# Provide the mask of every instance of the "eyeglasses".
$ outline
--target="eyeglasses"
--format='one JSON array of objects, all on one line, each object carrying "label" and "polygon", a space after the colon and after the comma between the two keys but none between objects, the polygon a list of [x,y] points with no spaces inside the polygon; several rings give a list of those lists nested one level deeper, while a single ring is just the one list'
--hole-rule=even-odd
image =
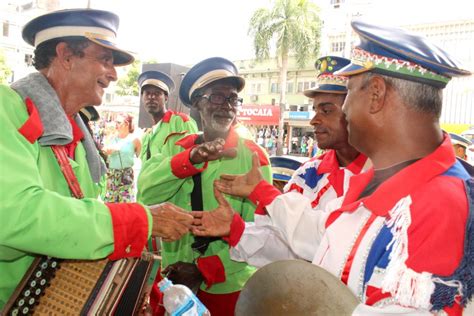
[{"label": "eyeglasses", "polygon": [[237,107],[241,106],[243,102],[243,98],[239,98],[238,96],[234,95],[227,97],[221,94],[210,94],[209,96],[205,95],[200,96],[201,98],[205,98],[206,99],[211,103],[217,105],[222,105],[226,103],[227,101],[232,107]]}]

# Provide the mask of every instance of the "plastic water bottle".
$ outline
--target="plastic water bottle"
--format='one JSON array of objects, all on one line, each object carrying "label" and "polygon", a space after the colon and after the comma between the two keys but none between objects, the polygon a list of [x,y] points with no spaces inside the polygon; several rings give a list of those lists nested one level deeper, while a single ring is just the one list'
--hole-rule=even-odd
[{"label": "plastic water bottle", "polygon": [[163,294],[163,301],[165,309],[168,314],[172,316],[210,316],[210,313],[207,309],[194,294],[188,287],[179,284],[175,285],[169,280],[165,278],[158,283],[160,290]]}]

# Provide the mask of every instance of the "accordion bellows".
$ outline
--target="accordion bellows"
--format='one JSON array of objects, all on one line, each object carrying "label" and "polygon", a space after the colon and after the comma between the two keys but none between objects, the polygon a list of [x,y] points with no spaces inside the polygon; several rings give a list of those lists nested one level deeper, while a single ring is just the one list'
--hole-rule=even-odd
[{"label": "accordion bellows", "polygon": [[159,264],[159,257],[146,253],[140,258],[129,258],[113,261],[106,259],[94,261],[78,260],[62,260],[46,257],[37,258],[33,263],[25,276],[6,305],[4,311],[5,315],[131,315],[138,314],[144,305],[152,286]]}]

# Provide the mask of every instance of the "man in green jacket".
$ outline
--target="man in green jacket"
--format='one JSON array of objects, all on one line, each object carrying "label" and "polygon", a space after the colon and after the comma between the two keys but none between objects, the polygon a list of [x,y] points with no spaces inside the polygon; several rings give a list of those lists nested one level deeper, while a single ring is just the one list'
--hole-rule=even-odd
[{"label": "man in green jacket", "polygon": [[[192,67],[183,79],[180,89],[180,98],[185,105],[198,109],[202,122],[203,134],[193,134],[183,138],[171,136],[168,140],[170,146],[165,148],[161,154],[155,155],[145,162],[138,180],[138,199],[145,204],[153,204],[168,201],[186,210],[211,210],[217,206],[213,191],[213,182],[223,174],[243,174],[252,168],[252,154],[258,155],[265,179],[272,181],[269,161],[264,149],[251,140],[240,137],[233,128],[237,109],[243,101],[237,96],[244,86],[244,79],[240,77],[234,64],[223,58],[216,57],[205,60]],[[162,242],[162,267],[169,278],[176,283],[185,284],[192,288],[199,286],[198,296],[213,315],[233,315],[236,302],[242,287],[256,269],[248,265],[230,260],[228,244],[222,240],[194,237],[190,234],[185,234],[178,242]],[[255,206],[247,199],[229,197],[229,202],[240,215],[253,222]]]},{"label": "man in green jacket", "polygon": [[23,28],[23,38],[35,48],[35,67],[38,71],[14,83],[12,87],[0,86],[0,195],[0,306],[1,310],[36,256],[48,256],[67,259],[97,259],[107,257],[113,260],[128,257],[140,257],[150,235],[160,236],[168,240],[176,240],[187,232],[192,220],[188,214],[175,211],[165,211],[159,206],[148,208],[135,203],[104,204],[98,200],[98,183],[105,170],[92,139],[78,113],[84,107],[101,103],[104,90],[111,82],[117,80],[116,66],[127,65],[133,61],[133,56],[115,46],[114,41],[119,21],[118,16],[107,11],[78,9],[53,12],[33,19]]},{"label": "man in green jacket", "polygon": [[142,149],[140,155],[142,163],[149,159],[153,155],[161,151],[166,142],[167,137],[171,134],[178,134],[183,135],[192,134],[197,132],[197,127],[195,121],[187,115],[183,113],[167,110],[166,105],[169,95],[174,89],[175,85],[172,79],[165,73],[158,71],[148,71],[141,73],[138,79],[138,83],[141,90],[141,99],[145,109],[150,115],[153,121],[153,127],[143,136],[142,143]]}]

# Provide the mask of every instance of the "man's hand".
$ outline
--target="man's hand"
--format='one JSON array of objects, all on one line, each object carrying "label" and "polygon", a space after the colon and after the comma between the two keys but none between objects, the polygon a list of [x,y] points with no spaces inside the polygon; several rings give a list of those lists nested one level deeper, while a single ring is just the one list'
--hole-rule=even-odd
[{"label": "man's hand", "polygon": [[192,290],[197,290],[204,279],[201,273],[195,264],[183,262],[179,261],[166,267],[163,271],[164,275],[175,284],[181,284],[186,286]]},{"label": "man's hand", "polygon": [[255,152],[252,157],[252,166],[251,170],[247,173],[242,175],[236,175],[222,174],[219,181],[218,179],[215,183],[215,187],[220,191],[227,194],[244,198],[248,197],[252,192],[260,181],[264,179],[260,169],[259,157]]},{"label": "man's hand", "polygon": [[237,153],[236,149],[232,148],[224,149],[225,141],[221,138],[217,138],[216,140],[204,143],[197,146],[192,149],[190,155],[190,161],[194,164],[198,164],[203,162],[217,160],[223,157],[228,157],[232,158],[236,157]]},{"label": "man's hand", "polygon": [[162,237],[163,241],[175,241],[179,239],[189,231],[193,222],[193,216],[188,212],[170,203],[166,202],[165,203],[149,206],[153,220],[152,236]]},{"label": "man's hand", "polygon": [[228,236],[230,233],[230,228],[234,213],[232,208],[221,192],[217,190],[214,185],[214,194],[216,199],[219,204],[217,208],[211,211],[194,211],[190,213],[194,216],[194,220],[192,229],[192,233],[197,236],[212,236],[217,237]]}]

